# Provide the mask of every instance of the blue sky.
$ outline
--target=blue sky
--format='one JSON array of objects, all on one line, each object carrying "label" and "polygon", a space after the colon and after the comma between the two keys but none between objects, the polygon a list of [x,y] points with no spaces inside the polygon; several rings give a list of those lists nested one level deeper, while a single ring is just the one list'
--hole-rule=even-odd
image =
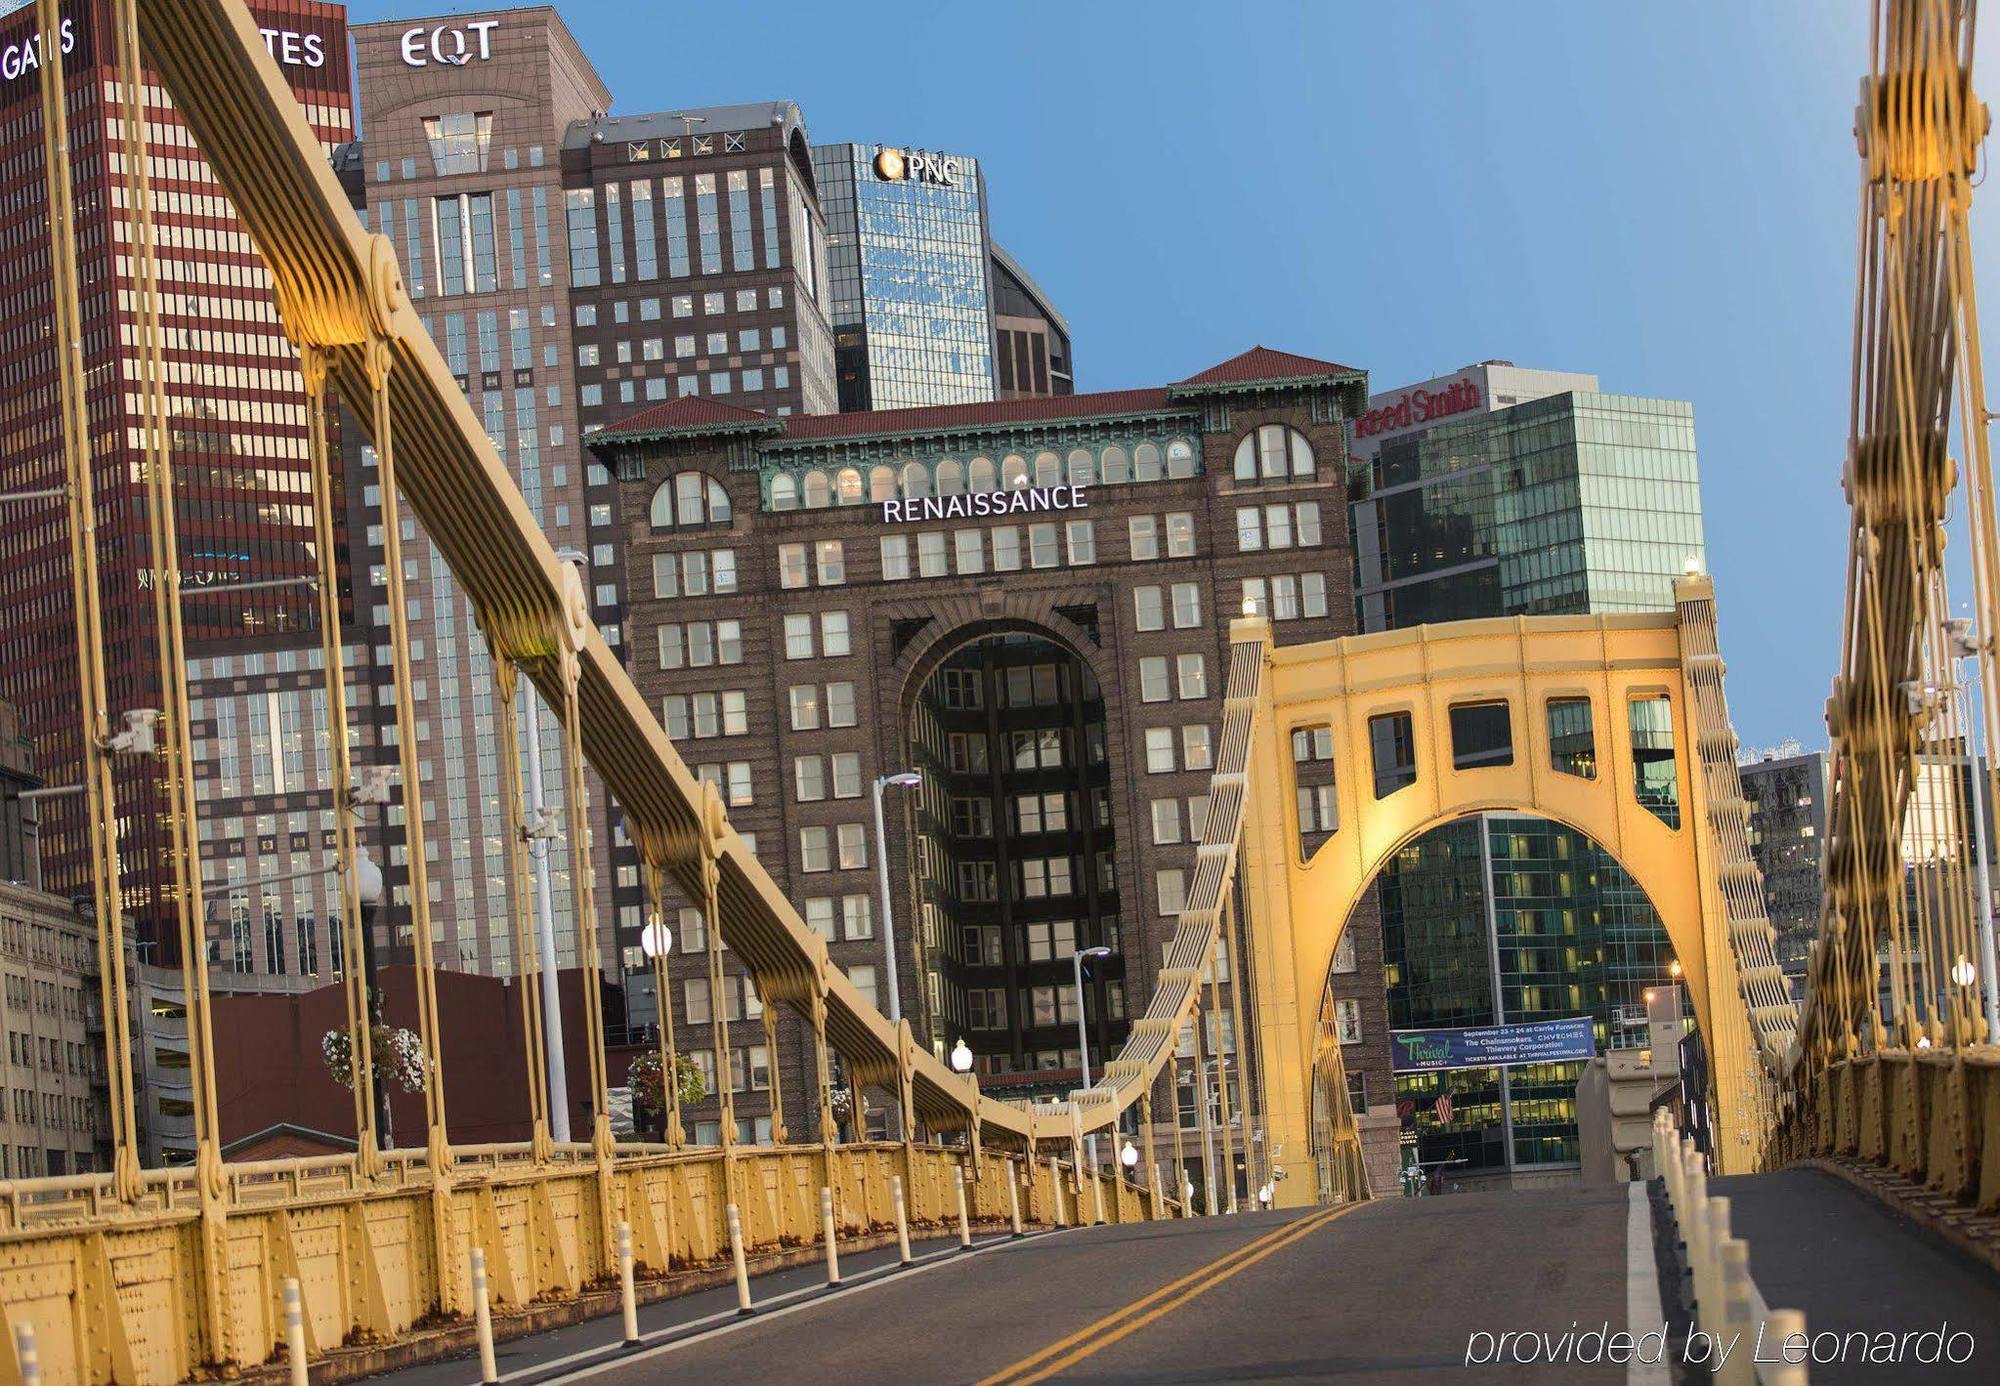
[{"label": "blue sky", "polygon": [[[1106,389],[1178,379],[1257,341],[1366,368],[1385,387],[1488,358],[1597,373],[1608,390],[1692,399],[1696,408],[1711,567],[1717,579],[1733,716],[1745,742],[1825,741],[1821,710],[1837,656],[1844,516],[1838,481],[1846,434],[1858,185],[1851,117],[1867,48],[1863,0],[1678,0],[1669,6],[1550,0],[1530,4],[1021,2],[1002,6],[798,2],[654,8],[624,0],[571,0],[558,6],[626,111],[781,97],[800,101],[815,139],[915,144],[977,155],[989,176],[993,229],[1071,318],[1080,389]],[[1987,284],[2000,275],[1991,191],[1974,218]],[[424,13],[417,5],[356,0],[356,21]],[[1985,88],[2000,86],[2000,51],[1984,44]]]}]

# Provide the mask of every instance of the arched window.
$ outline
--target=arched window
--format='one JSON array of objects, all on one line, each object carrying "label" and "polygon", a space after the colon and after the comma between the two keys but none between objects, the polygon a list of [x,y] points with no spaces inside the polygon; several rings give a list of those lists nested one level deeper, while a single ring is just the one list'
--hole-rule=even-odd
[{"label": "arched window", "polygon": [[699,472],[683,472],[675,477],[676,499],[676,525],[681,526],[698,526],[706,523],[705,484],[706,478]]},{"label": "arched window", "polygon": [[832,489],[830,480],[824,471],[818,469],[808,470],[803,479],[803,496],[805,507],[809,509],[825,508],[832,503]]},{"label": "arched window", "polygon": [[[650,520],[653,528],[689,528],[731,523],[732,513],[728,493],[720,482],[698,471],[680,472],[663,482],[655,492],[650,505]],[[791,478],[777,473],[772,480],[773,509],[793,507],[779,498],[784,493],[780,482],[789,483]]]},{"label": "arched window", "polygon": [[871,468],[869,485],[871,502],[878,503],[896,499],[898,494],[897,481],[894,468],[885,463]]},{"label": "arched window", "polygon": [[1001,482],[1003,489],[1026,485],[1029,477],[1028,463],[1019,455],[1010,455],[1003,459],[1001,470]]},{"label": "arched window", "polygon": [[1187,478],[1197,474],[1195,454],[1192,444],[1184,439],[1176,439],[1169,442],[1166,451],[1166,463],[1167,475],[1171,478]]},{"label": "arched window", "polygon": [[1052,487],[1062,484],[1063,479],[1061,459],[1054,452],[1044,451],[1037,454],[1034,466],[1035,485],[1039,487]]},{"label": "arched window", "polygon": [[995,466],[991,459],[982,456],[974,458],[969,466],[968,489],[975,493],[996,490],[997,478]]},{"label": "arched window", "polygon": [[1090,450],[1083,448],[1075,448],[1068,456],[1068,480],[1071,485],[1083,486],[1095,484],[1096,478],[1096,461]]},{"label": "arched window", "polygon": [[955,460],[947,459],[935,464],[935,491],[938,496],[949,496],[963,494],[965,489],[963,465]]},{"label": "arched window", "polygon": [[1272,480],[1290,477],[1311,477],[1315,474],[1316,460],[1309,441],[1299,431],[1280,424],[1265,424],[1241,440],[1235,453],[1233,469],[1235,478],[1240,481],[1263,479]]},{"label": "arched window", "polygon": [[857,505],[863,501],[863,484],[860,472],[855,468],[844,468],[838,472],[835,479],[836,499],[839,505]]},{"label": "arched window", "polygon": [[1132,480],[1128,456],[1123,447],[1111,445],[1104,448],[1100,456],[1100,468],[1101,480],[1106,483],[1123,483]]},{"label": "arched window", "polygon": [[1150,442],[1142,442],[1135,447],[1133,455],[1133,471],[1135,481],[1152,481],[1161,479],[1163,471],[1160,451],[1156,445]]},{"label": "arched window", "polygon": [[769,485],[770,506],[773,511],[788,511],[798,508],[798,487],[796,479],[789,473],[780,472],[773,475]]},{"label": "arched window", "polygon": [[902,491],[905,498],[923,498],[930,495],[930,479],[929,470],[925,464],[918,462],[912,462],[905,465],[902,472]]}]

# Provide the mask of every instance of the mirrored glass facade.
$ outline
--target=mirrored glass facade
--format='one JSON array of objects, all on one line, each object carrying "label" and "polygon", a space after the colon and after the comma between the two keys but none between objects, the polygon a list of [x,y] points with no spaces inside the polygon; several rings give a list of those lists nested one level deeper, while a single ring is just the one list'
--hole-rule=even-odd
[{"label": "mirrored glass facade", "polygon": [[[1367,631],[1514,614],[1571,614],[1672,609],[1672,580],[1705,555],[1691,404],[1571,389],[1384,439],[1350,476],[1357,547],[1356,619]],[[1657,914],[1628,874],[1591,838],[1555,823],[1519,815],[1489,814],[1434,830],[1410,843],[1379,877],[1384,965],[1391,1028],[1416,1030],[1591,1016],[1600,1049],[1645,1043],[1643,990],[1666,981],[1672,952]],[[1405,1156],[1444,1170],[1445,1179],[1564,1169],[1578,1162],[1574,1091],[1581,1064],[1569,1063],[1412,1076],[1396,1080]],[[1440,1120],[1437,1098],[1449,1093],[1449,1116]]]},{"label": "mirrored glass facade", "polygon": [[1681,401],[1571,391],[1384,441],[1368,466],[1354,475],[1356,533],[1375,540],[1357,546],[1357,615],[1364,630],[1381,630],[1474,616],[1659,610],[1671,606],[1671,585],[1690,559],[1706,562],[1691,404]]},{"label": "mirrored glass facade", "polygon": [[986,205],[982,172],[975,159],[859,144],[816,145],[811,154],[827,226],[831,307],[841,411],[985,402],[994,398],[994,347]]}]

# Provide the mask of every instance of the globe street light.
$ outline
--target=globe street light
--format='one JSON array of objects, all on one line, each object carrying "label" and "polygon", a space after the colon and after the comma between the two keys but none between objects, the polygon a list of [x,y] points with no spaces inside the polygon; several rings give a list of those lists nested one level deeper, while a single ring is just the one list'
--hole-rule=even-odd
[{"label": "globe street light", "polygon": [[955,1072],[967,1076],[972,1088],[972,1098],[966,1138],[966,1147],[972,1159],[974,1180],[978,1178],[979,1146],[979,1124],[978,1109],[979,1091],[977,1074],[973,1072],[974,1064],[974,1055],[965,1039],[961,1036],[957,1041],[949,1057],[950,1065]]},{"label": "globe street light", "polygon": [[911,788],[920,785],[922,778],[918,771],[908,770],[877,778],[873,782],[873,802],[882,928],[886,957],[886,978],[888,993],[887,1016],[893,1024],[901,1020],[899,981],[890,889],[887,846],[884,822],[883,789],[889,786]]},{"label": "globe street light", "polygon": [[[1078,1007],[1077,1023],[1079,1036],[1083,1089],[1092,1086],[1088,1049],[1088,1036],[1083,978],[1083,966],[1085,959],[1111,956],[1112,950],[1104,945],[1078,950],[1073,956],[1073,964]],[[1087,1138],[1087,1149],[1093,1172],[1097,1166],[1094,1130]]]},{"label": "globe street light", "polygon": [[1970,988],[1978,977],[1973,964],[1961,953],[1950,971],[1953,982],[1962,988]]},{"label": "globe street light", "polygon": [[1123,1146],[1120,1152],[1120,1160],[1123,1166],[1129,1171],[1135,1168],[1139,1160],[1139,1153],[1135,1145],[1128,1139]]},{"label": "globe street light", "polygon": [[657,918],[654,922],[647,924],[642,932],[640,941],[643,955],[650,960],[667,955],[671,948],[671,933],[667,925]]}]

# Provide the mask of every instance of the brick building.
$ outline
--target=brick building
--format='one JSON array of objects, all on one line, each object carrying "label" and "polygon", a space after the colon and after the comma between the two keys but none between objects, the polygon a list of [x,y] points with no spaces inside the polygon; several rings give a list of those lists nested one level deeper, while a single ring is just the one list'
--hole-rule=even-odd
[{"label": "brick building", "polygon": [[[859,987],[890,1006],[871,799],[879,779],[914,769],[921,783],[884,791],[900,1010],[939,1054],[965,1038],[989,1087],[1018,1096],[1067,1091],[1081,1076],[1072,953],[1108,946],[1086,981],[1092,1071],[1115,1051],[1149,994],[1191,870],[1220,718],[1229,620],[1254,602],[1284,644],[1323,639],[1353,630],[1343,423],[1366,397],[1364,372],[1259,347],[1171,386],[875,413],[775,418],[709,399],[679,399],[639,413],[590,441],[619,484],[630,669],[692,768],[719,786],[735,823]],[[757,1095],[775,1061],[790,1095],[809,1091],[802,1027],[783,1026],[776,1056],[762,1053],[762,1026],[745,1028],[738,1114],[746,1139],[767,1130]],[[672,990],[683,1045],[705,1063],[710,1006],[698,915],[681,909]],[[732,966],[726,1013],[749,1019],[757,1004]],[[1370,992],[1387,1082],[1378,971]]]}]

